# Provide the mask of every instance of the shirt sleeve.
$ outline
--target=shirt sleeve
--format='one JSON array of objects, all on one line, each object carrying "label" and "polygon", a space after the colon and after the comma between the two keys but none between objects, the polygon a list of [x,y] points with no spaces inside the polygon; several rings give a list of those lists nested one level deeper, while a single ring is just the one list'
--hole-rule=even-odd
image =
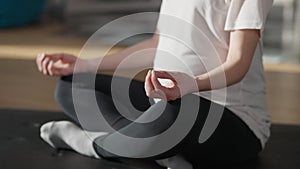
[{"label": "shirt sleeve", "polygon": [[272,6],[273,2],[273,0],[231,0],[229,8],[226,19],[224,30],[226,31],[244,29],[258,29],[262,31],[264,27],[267,16]]}]

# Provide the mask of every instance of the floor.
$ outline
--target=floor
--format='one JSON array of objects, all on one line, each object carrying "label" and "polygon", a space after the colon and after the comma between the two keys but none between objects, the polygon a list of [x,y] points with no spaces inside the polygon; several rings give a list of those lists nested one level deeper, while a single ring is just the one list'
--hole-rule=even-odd
[{"label": "floor", "polygon": [[[87,38],[73,35],[65,35],[66,30],[72,29],[62,24],[46,25],[42,25],[44,24],[14,29],[0,30],[0,77],[1,81],[0,88],[0,108],[30,109],[39,110],[59,110],[54,100],[53,93],[57,79],[56,77],[46,77],[37,72],[34,59],[37,53],[44,52],[50,53],[64,51],[62,52],[78,55]],[[300,66],[287,64],[265,64],[267,85],[267,90],[268,106],[273,118],[273,123],[290,124],[300,124],[300,88],[298,87],[300,83]],[[121,47],[115,47],[109,52],[114,52],[123,48]],[[97,50],[105,49],[105,45],[98,46]],[[141,74],[139,79],[143,79],[143,74]]]},{"label": "floor", "polygon": [[84,156],[70,151],[54,149],[39,138],[39,129],[42,124],[48,121],[67,119],[64,114],[57,112],[34,111],[14,110],[0,110],[0,111],[1,116],[0,121],[0,169],[41,169],[39,168],[47,169],[64,169],[68,168],[77,169],[81,169],[85,168],[92,169],[163,169],[154,162],[138,160],[114,161],[110,161],[102,159],[100,160]]},{"label": "floor", "polygon": [[[40,125],[48,121],[67,119],[62,113],[40,111],[10,110],[4,110],[0,109],[1,118],[0,119],[0,169],[41,169],[39,168],[47,169],[61,169],[65,168],[80,169],[86,168],[91,169],[165,169],[160,167],[152,161],[134,160],[130,160],[120,159],[116,161],[109,161],[103,159],[99,160],[83,156],[79,154],[69,151],[53,149],[39,138],[39,129]],[[273,125],[272,130],[272,136],[263,152],[259,154],[259,157],[241,165],[219,166],[210,166],[205,167],[201,158],[197,161],[201,164],[201,169],[219,169],[223,168],[238,169],[298,169],[300,165],[299,157],[300,151],[299,143],[300,139],[299,133],[300,131],[300,126]]]}]

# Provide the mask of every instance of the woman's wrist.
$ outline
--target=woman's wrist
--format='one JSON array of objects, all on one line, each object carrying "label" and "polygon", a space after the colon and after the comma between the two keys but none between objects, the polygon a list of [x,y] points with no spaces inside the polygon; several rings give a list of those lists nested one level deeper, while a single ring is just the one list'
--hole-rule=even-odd
[{"label": "woman's wrist", "polygon": [[204,91],[211,90],[210,80],[208,74],[201,74],[203,75],[196,76],[195,79],[197,85],[198,91],[199,92]]},{"label": "woman's wrist", "polygon": [[96,72],[97,70],[97,64],[96,66],[97,62],[95,60],[89,59],[81,59],[79,60],[78,60],[76,65],[78,66],[77,70],[80,72]]}]

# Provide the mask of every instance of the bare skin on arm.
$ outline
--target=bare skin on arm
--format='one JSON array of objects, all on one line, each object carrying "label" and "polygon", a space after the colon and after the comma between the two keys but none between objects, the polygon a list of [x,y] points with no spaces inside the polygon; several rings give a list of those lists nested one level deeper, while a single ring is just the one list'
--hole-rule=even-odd
[{"label": "bare skin on arm", "polygon": [[[152,38],[144,41],[132,46],[125,49],[117,53],[94,59],[80,59],[73,55],[69,54],[58,53],[52,54],[46,54],[42,53],[37,56],[36,61],[39,71],[45,75],[56,76],[63,76],[68,75],[74,73],[84,72],[88,72],[93,71],[97,69],[100,71],[109,70],[114,70],[118,66],[120,62],[133,53],[146,49],[156,49],[158,42],[158,36],[156,33]],[[155,50],[153,50],[153,54],[146,58],[142,56],[140,59],[136,59],[127,65],[123,66],[124,69],[128,69],[146,67],[150,67],[153,65],[153,61],[155,56]],[[77,72],[74,72],[74,67],[77,60]],[[98,63],[101,58],[101,65],[98,69]]]},{"label": "bare skin on arm", "polygon": [[[165,100],[174,100],[183,96],[190,93],[201,91],[205,91],[209,90],[223,88],[232,85],[241,81],[248,71],[257,45],[260,37],[260,30],[237,30],[230,33],[230,45],[228,54],[227,59],[223,64],[208,72],[204,74],[194,77],[192,77],[184,73],[177,72],[157,71],[149,71],[147,76],[145,80],[145,88],[146,92],[149,97],[159,98]],[[210,78],[216,78],[223,79],[224,72],[225,74],[226,82],[225,87],[223,83],[218,84],[214,84],[212,89],[210,82]],[[163,86],[156,80],[160,78],[168,79],[173,82],[172,87],[167,86]],[[193,85],[196,81],[197,87]]]},{"label": "bare skin on arm", "polygon": [[[174,100],[181,97],[186,94],[199,91],[204,91],[221,88],[235,84],[242,80],[249,68],[258,42],[260,37],[260,30],[237,30],[230,33],[230,44],[227,59],[222,65],[204,74],[194,77],[192,77],[184,73],[177,72],[157,71],[149,71],[145,79],[145,88],[147,96],[167,100]],[[39,54],[36,60],[39,71],[46,75],[55,76],[64,76],[73,73],[76,60],[78,61],[79,72],[87,72],[97,68],[99,66],[95,64],[99,58],[90,60],[81,59],[69,54]],[[115,54],[104,56],[102,63],[103,63],[99,70],[114,70],[123,59],[135,52],[145,49],[156,48],[158,43],[159,35],[155,34],[152,38],[127,48]],[[126,69],[145,67],[149,67],[153,65],[153,61],[155,56],[155,51],[152,56],[148,58],[141,57],[141,59],[137,59],[124,67]],[[225,72],[226,86],[216,84],[213,89],[210,83],[210,78],[215,78],[222,77]],[[158,82],[157,78],[169,79],[172,83],[170,86],[163,86]],[[193,85],[196,80],[197,86]]]}]

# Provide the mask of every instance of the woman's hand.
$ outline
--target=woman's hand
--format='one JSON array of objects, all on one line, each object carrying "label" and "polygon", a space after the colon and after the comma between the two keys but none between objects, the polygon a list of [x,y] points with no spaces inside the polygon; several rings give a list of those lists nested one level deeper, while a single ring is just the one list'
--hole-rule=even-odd
[{"label": "woman's hand", "polygon": [[[195,92],[198,91],[197,83],[196,82],[195,78],[188,75],[184,73],[178,72],[173,72],[159,71],[149,70],[147,75],[145,79],[145,88],[147,96],[153,98],[159,98],[168,101],[175,100],[189,93]],[[158,78],[162,79],[166,79],[170,82],[168,84],[164,86],[159,82]]]},{"label": "woman's hand", "polygon": [[65,54],[46,54],[42,53],[44,54],[39,54],[36,59],[36,61],[39,71],[43,73],[44,75],[57,76],[63,76],[75,73],[74,70],[75,64],[77,60],[77,64],[76,73],[88,71],[89,65],[88,61],[86,60],[80,59],[74,56],[75,55]]}]

